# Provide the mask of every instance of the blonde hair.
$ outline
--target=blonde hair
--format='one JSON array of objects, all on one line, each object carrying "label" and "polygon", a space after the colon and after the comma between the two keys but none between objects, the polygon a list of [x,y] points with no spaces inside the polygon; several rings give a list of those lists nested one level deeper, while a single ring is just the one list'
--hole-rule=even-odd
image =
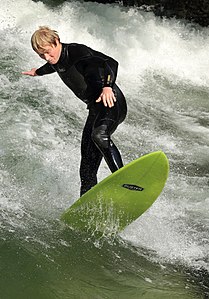
[{"label": "blonde hair", "polygon": [[38,53],[42,51],[40,50],[43,50],[43,47],[50,45],[57,45],[57,39],[59,43],[60,41],[60,39],[58,34],[57,31],[53,30],[46,26],[40,26],[39,29],[34,32],[31,38],[31,44],[34,51]]}]

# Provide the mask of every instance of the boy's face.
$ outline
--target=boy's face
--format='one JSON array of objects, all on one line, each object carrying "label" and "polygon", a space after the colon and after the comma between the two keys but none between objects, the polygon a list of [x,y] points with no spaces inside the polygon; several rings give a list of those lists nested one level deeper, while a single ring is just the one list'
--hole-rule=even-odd
[{"label": "boy's face", "polygon": [[43,49],[39,50],[38,54],[41,58],[45,60],[51,64],[56,64],[58,61],[60,57],[61,51],[61,45],[58,41],[56,45],[47,45],[41,48]]}]

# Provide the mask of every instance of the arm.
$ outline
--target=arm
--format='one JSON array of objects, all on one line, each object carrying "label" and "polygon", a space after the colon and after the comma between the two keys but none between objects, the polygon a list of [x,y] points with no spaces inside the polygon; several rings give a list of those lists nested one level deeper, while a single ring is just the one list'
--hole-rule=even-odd
[{"label": "arm", "polygon": [[104,66],[104,82],[102,92],[99,97],[96,101],[97,103],[103,101],[104,106],[107,107],[107,106],[111,108],[112,107],[114,106],[114,102],[116,102],[116,99],[114,94],[112,88],[115,82],[117,74],[118,64],[114,59],[108,59],[110,60],[106,60]]},{"label": "arm", "polygon": [[108,57],[110,58],[106,60],[104,64],[104,87],[110,87],[112,88],[116,80],[118,67],[118,62],[112,58]]},{"label": "arm", "polygon": [[[91,49],[87,47],[83,49],[87,52],[86,58],[82,58],[86,61],[86,70],[87,76],[91,77],[91,73],[96,71],[98,77],[96,78],[101,82],[102,90],[102,91],[99,97],[95,102],[99,102],[103,101],[104,106],[109,106],[110,108],[114,106],[114,102],[116,102],[116,99],[112,90],[112,88],[115,83],[117,75],[118,63],[117,61],[110,57],[100,52]],[[93,70],[95,65],[97,70]]]},{"label": "arm", "polygon": [[46,74],[50,74],[56,71],[54,69],[49,63],[46,63],[46,64],[39,68],[33,68],[29,71],[22,72],[22,74],[32,76],[38,76],[36,75],[41,76]]}]

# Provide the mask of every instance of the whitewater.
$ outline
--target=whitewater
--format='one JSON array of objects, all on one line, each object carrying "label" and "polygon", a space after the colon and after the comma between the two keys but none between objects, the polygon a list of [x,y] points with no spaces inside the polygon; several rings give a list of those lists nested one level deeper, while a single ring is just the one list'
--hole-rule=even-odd
[{"label": "whitewater", "polygon": [[[45,3],[28,0],[11,1],[5,0],[0,7],[0,114],[0,208],[0,240],[1,298],[96,298],[185,298],[208,298],[209,246],[209,173],[209,103],[209,29],[174,19],[169,20],[156,17],[150,12],[144,12],[135,8],[125,8],[118,4],[102,4],[87,2],[67,2],[57,4],[53,1]],[[151,209],[128,227],[114,240],[94,240],[65,227],[60,220],[60,214],[79,197],[80,140],[87,111],[85,106],[63,83],[56,74],[33,78],[23,76],[21,72],[40,66],[44,63],[31,48],[30,36],[41,25],[46,25],[58,31],[62,42],[76,42],[85,44],[114,58],[119,62],[117,82],[125,94],[128,106],[128,115],[113,136],[122,154],[125,164],[146,153],[163,149],[170,162],[170,174],[164,190]],[[99,170],[99,181],[110,174],[104,161]]]}]

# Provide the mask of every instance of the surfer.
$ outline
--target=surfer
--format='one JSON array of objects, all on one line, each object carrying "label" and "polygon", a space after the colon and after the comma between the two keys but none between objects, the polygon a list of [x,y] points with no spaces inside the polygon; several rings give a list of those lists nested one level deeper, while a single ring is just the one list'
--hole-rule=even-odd
[{"label": "surfer", "polygon": [[97,172],[103,156],[111,172],[114,172],[123,166],[122,158],[118,149],[111,139],[112,134],[120,123],[125,119],[127,111],[126,101],[124,95],[115,82],[117,74],[118,62],[112,58],[100,52],[94,50],[85,45],[76,43],[62,43],[57,32],[45,26],[42,26],[32,34],[31,41],[33,50],[43,59],[48,62],[39,68],[33,68],[28,71],[22,72],[22,74],[32,76],[40,76],[57,72],[62,80],[73,92],[77,97],[87,104],[87,108],[89,112],[83,131],[81,145],[81,158],[80,171],[81,185],[80,194],[82,195],[97,184]]}]

